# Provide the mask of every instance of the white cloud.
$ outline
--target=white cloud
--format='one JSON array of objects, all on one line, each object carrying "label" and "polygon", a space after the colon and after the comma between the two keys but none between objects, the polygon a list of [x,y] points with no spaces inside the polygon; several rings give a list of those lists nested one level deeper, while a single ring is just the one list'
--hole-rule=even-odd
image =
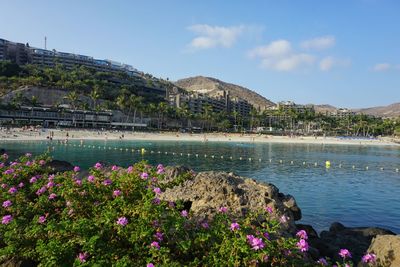
[{"label": "white cloud", "polygon": [[387,71],[388,70],[392,67],[391,64],[387,63],[379,63],[377,64],[373,67],[373,71],[379,72],[383,71]]},{"label": "white cloud", "polygon": [[299,68],[312,65],[316,59],[313,55],[302,53],[297,53],[293,51],[292,46],[290,42],[286,40],[275,40],[264,46],[256,47],[248,52],[248,56],[251,58],[259,58],[261,61],[261,67],[272,70],[281,71],[292,71]]},{"label": "white cloud", "polygon": [[334,36],[321,36],[323,37],[319,37],[301,42],[301,47],[305,49],[312,49],[321,50],[329,48],[334,46],[336,41]]},{"label": "white cloud", "polygon": [[256,57],[274,57],[286,55],[290,53],[292,49],[291,50],[291,45],[289,41],[285,40],[276,40],[267,45],[257,47],[249,51],[248,55],[253,58]]},{"label": "white cloud", "polygon": [[332,69],[333,67],[338,66],[345,67],[350,65],[351,63],[352,62],[348,59],[343,59],[335,58],[331,56],[329,56],[320,60],[319,66],[321,71],[328,71]]},{"label": "white cloud", "polygon": [[191,42],[189,46],[194,49],[205,49],[217,47],[223,47],[228,48],[232,46],[243,33],[245,31],[246,27],[242,25],[229,27],[213,26],[205,24],[197,24],[188,27],[188,31],[189,30],[197,35]]},{"label": "white cloud", "polygon": [[261,66],[267,69],[270,69],[280,71],[291,71],[301,67],[308,66],[313,64],[315,60],[315,57],[311,55],[307,54],[292,54],[288,55],[283,56],[285,57],[280,57],[275,59],[267,58],[262,59],[262,61]]}]

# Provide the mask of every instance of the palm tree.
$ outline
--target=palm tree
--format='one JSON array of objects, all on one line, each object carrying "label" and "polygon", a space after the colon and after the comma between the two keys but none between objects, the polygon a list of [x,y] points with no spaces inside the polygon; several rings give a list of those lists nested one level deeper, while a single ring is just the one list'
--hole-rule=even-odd
[{"label": "palm tree", "polygon": [[91,92],[90,95],[89,95],[92,100],[92,109],[95,110],[96,110],[97,102],[98,98],[99,100],[100,94],[99,90],[97,86],[95,86]]},{"label": "palm tree", "polygon": [[207,123],[208,125],[208,130],[210,130],[210,124],[211,114],[213,110],[212,106],[211,106],[207,104],[205,106],[204,104],[202,116],[203,120],[203,130],[205,127]]},{"label": "palm tree", "polygon": [[162,125],[164,120],[164,115],[166,114],[168,106],[167,105],[165,102],[160,102],[157,107],[158,115],[158,129],[162,129]]},{"label": "palm tree", "polygon": [[76,91],[73,91],[69,93],[65,96],[63,96],[65,97],[63,98],[68,100],[70,104],[74,111],[75,110],[76,110],[77,105],[79,98],[79,97]]},{"label": "palm tree", "polygon": [[[133,106],[134,113],[133,122],[134,124],[136,121],[136,117],[137,111],[141,108],[142,100],[143,102],[143,97],[134,95],[131,95],[129,98],[128,102],[129,106],[129,110],[131,110]],[[133,129],[134,131],[134,127],[133,125]]]},{"label": "palm tree", "polygon": [[253,107],[250,111],[249,116],[250,114],[250,131],[252,131],[254,126],[254,122],[255,118],[258,114],[257,110],[254,108]]}]

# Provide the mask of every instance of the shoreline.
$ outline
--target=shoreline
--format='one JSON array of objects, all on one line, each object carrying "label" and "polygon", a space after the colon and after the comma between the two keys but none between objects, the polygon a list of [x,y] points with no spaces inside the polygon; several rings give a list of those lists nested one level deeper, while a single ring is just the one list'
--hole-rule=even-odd
[{"label": "shoreline", "polygon": [[56,141],[75,140],[94,140],[111,141],[115,140],[136,141],[171,141],[194,142],[222,142],[245,143],[273,143],[296,144],[310,144],[333,145],[348,145],[371,146],[400,146],[400,143],[396,143],[391,138],[373,139],[354,138],[326,137],[298,136],[293,137],[285,136],[276,136],[261,134],[254,134],[220,133],[192,134],[188,133],[166,132],[157,133],[153,132],[110,131],[82,130],[71,130],[49,129],[45,131],[37,130],[33,131],[29,130],[24,130],[20,128],[15,128],[9,131],[0,130],[0,141],[44,141],[49,140],[49,136],[52,134],[52,140]]}]

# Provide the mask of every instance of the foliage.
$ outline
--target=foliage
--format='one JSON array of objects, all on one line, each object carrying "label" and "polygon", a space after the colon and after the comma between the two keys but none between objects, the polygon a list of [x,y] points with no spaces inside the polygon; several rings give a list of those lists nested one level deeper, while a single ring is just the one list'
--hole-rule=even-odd
[{"label": "foliage", "polygon": [[[304,252],[308,249],[308,244],[298,245],[308,237],[284,238],[276,234],[280,227],[279,222],[268,219],[271,210],[262,211],[234,221],[224,207],[211,221],[196,221],[189,212],[183,209],[183,204],[163,201],[159,199],[164,190],[173,184],[164,182],[164,169],[162,165],[152,167],[143,162],[136,164],[125,169],[118,167],[106,168],[97,163],[86,176],[77,166],[71,171],[54,175],[46,165],[50,159],[44,156],[34,159],[28,154],[16,161],[8,163],[8,156],[3,154],[0,166],[1,176],[1,215],[0,235],[2,239],[0,246],[0,262],[13,257],[23,260],[32,260],[41,266],[153,266],[194,266],[315,266]],[[189,173],[178,179],[190,179]],[[263,216],[266,220],[260,220]]]}]

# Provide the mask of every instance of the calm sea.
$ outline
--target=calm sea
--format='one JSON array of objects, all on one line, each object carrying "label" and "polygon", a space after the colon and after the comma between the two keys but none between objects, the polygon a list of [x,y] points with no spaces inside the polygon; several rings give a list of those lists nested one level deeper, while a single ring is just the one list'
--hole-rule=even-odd
[{"label": "calm sea", "polygon": [[[400,147],[329,145],[224,143],[210,142],[206,143],[200,142],[98,141],[85,141],[81,147],[79,141],[70,141],[70,145],[66,146],[53,141],[52,143],[27,141],[21,142],[8,142],[2,141],[0,147],[6,149],[11,156],[15,157],[26,152],[39,154],[48,150],[55,159],[65,160],[87,169],[98,161],[107,162],[125,167],[140,160],[147,160],[150,164],[185,165],[197,171],[212,170],[232,171],[240,175],[275,184],[283,193],[294,195],[303,213],[302,223],[312,224],[319,231],[327,229],[332,222],[339,221],[348,226],[380,226],[400,234],[400,172],[396,171],[400,166]],[[332,164],[328,170],[324,164],[328,159]],[[139,151],[143,148],[147,151],[143,154]]]}]

